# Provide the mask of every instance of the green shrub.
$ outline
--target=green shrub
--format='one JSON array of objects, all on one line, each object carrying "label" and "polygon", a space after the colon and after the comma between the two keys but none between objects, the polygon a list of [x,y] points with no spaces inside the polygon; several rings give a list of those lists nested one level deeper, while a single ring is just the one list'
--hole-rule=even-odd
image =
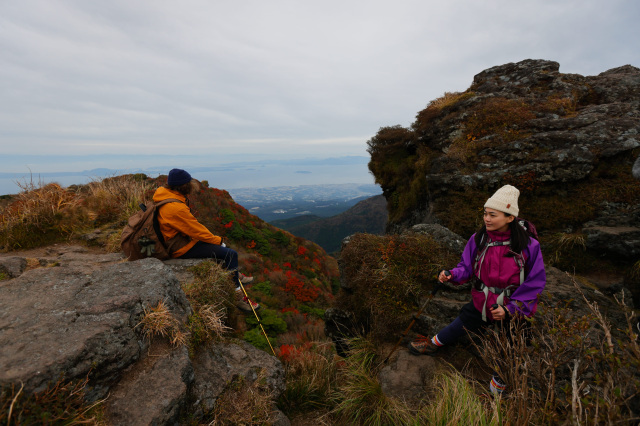
[{"label": "green shrub", "polygon": [[251,288],[252,292],[260,292],[267,296],[273,296],[273,287],[270,281],[265,281],[253,285]]},{"label": "green shrub", "polygon": [[315,316],[321,319],[324,319],[325,309],[323,309],[313,308],[306,305],[301,305],[299,309],[300,312],[310,314]]},{"label": "green shrub", "polygon": [[[255,347],[264,351],[271,353],[270,347],[262,331],[258,328],[254,328],[249,330],[244,333],[244,340],[246,341]],[[276,346],[276,339],[269,336],[269,341],[272,347]]]},{"label": "green shrub", "polygon": [[[287,325],[285,321],[280,317],[276,311],[263,307],[259,310],[258,315],[260,316],[261,322],[265,330],[269,336],[283,333],[287,331]],[[251,326],[258,326],[258,321],[255,317],[251,315],[246,317],[246,323]]]}]

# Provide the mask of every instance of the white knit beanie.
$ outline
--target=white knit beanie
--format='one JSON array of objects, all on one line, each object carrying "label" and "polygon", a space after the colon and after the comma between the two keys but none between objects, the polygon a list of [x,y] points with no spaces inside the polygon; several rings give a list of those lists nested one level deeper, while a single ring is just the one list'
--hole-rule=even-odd
[{"label": "white knit beanie", "polygon": [[513,186],[509,185],[505,185],[497,190],[487,201],[484,206],[490,208],[506,213],[517,216],[519,212],[518,204],[519,190]]}]

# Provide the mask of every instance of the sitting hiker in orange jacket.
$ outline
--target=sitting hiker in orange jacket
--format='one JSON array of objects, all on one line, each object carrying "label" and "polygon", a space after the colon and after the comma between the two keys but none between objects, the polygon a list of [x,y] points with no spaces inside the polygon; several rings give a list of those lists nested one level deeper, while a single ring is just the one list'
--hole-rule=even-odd
[{"label": "sitting hiker in orange jacket", "polygon": [[222,238],[213,234],[193,216],[190,209],[188,196],[192,190],[192,179],[189,173],[181,169],[173,169],[169,172],[167,185],[158,188],[154,194],[153,199],[156,203],[166,199],[175,199],[181,201],[168,203],[162,206],[158,212],[158,220],[160,229],[172,258],[210,258],[222,263],[227,270],[231,271],[238,295],[238,309],[251,312],[251,305],[257,310],[260,306],[256,303],[251,301],[241,293],[240,283],[245,284],[252,281],[254,277],[248,277],[238,272],[238,255],[236,251],[229,248],[222,242]]}]

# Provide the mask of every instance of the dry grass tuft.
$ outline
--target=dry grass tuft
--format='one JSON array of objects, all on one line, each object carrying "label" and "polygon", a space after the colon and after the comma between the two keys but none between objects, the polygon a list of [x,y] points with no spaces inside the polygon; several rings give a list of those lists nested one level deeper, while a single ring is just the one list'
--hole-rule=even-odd
[{"label": "dry grass tuft", "polygon": [[186,345],[188,340],[188,334],[181,330],[180,323],[173,315],[163,301],[159,301],[157,306],[148,309],[144,307],[144,312],[141,322],[135,326],[142,326],[143,335],[149,340],[158,335],[165,338],[168,338],[172,345],[177,346]]},{"label": "dry grass tuft", "polygon": [[235,318],[229,318],[236,315],[235,309],[235,288],[229,273],[219,264],[209,261],[205,261],[189,269],[194,274],[194,281],[183,284],[182,288],[191,304],[194,313],[189,316],[187,324],[189,331],[189,348],[191,355],[205,343],[216,338],[220,339],[232,329],[226,325]]},{"label": "dry grass tuft", "polygon": [[558,263],[568,253],[579,249],[582,252],[587,251],[585,235],[581,233],[556,233],[550,239],[550,245],[553,251],[553,255],[550,261],[554,263]]},{"label": "dry grass tuft", "polygon": [[430,101],[427,107],[428,108],[432,107],[440,110],[446,108],[455,104],[461,101],[470,97],[474,96],[474,92],[445,92],[442,96],[434,100]]},{"label": "dry grass tuft", "polygon": [[206,330],[213,336],[220,338],[222,338],[225,332],[232,330],[231,328],[224,324],[226,316],[226,312],[224,308],[220,308],[220,304],[216,306],[212,305],[198,306],[198,314],[201,318]]},{"label": "dry grass tuft", "polygon": [[145,201],[150,193],[155,188],[155,184],[143,175],[124,175],[103,179],[97,179],[84,186],[83,190],[85,202],[84,203],[91,213],[93,219],[97,222],[102,223],[112,221],[124,221],[139,210],[139,204]]},{"label": "dry grass tuft", "polygon": [[221,302],[230,307],[233,305],[235,286],[233,285],[230,273],[222,266],[213,261],[204,261],[190,269],[194,276],[194,280],[181,286],[192,304],[207,305],[217,305]]},{"label": "dry grass tuft", "polygon": [[638,261],[634,263],[630,269],[630,275],[632,279],[640,281],[640,260],[638,260]]}]

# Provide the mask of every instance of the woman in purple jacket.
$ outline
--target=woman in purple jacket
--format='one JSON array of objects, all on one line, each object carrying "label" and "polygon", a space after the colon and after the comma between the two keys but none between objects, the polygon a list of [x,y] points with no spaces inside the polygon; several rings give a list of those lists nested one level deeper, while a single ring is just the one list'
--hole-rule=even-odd
[{"label": "woman in purple jacket", "polygon": [[[440,347],[454,342],[467,332],[476,333],[481,332],[496,321],[508,321],[513,317],[523,316],[530,317],[536,312],[539,295],[545,287],[546,277],[540,246],[536,239],[530,237],[527,231],[516,218],[519,212],[518,205],[519,192],[514,186],[507,185],[500,188],[484,205],[484,224],[469,240],[462,255],[461,262],[453,270],[439,272],[439,282],[450,281],[455,284],[472,282],[472,302],[463,306],[457,318],[450,324],[430,339],[420,339],[410,343],[410,352],[416,355],[422,354],[433,355]],[[500,393],[506,388],[495,373],[490,384],[492,393]]]}]

